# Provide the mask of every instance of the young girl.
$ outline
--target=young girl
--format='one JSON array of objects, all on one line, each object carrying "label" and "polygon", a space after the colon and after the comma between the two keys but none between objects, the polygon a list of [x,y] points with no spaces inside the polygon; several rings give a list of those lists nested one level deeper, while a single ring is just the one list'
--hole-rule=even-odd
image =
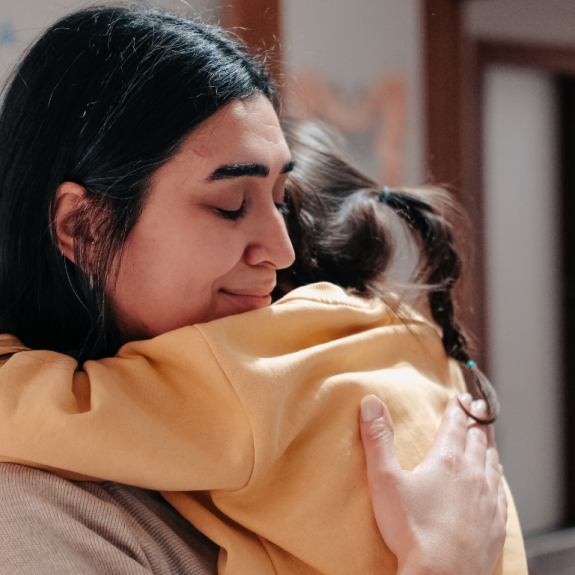
[{"label": "young girl", "polygon": [[[270,196],[279,205],[285,176],[294,164],[274,155],[284,150],[270,103],[261,94],[246,101],[232,101],[208,118],[148,180],[149,195],[129,239],[119,268],[114,303],[124,339],[133,339],[134,333],[158,337],[124,344],[115,357],[85,362],[81,371],[74,359],[52,351],[25,351],[13,337],[5,336],[3,352],[11,356],[0,369],[0,452],[8,459],[78,474],[161,490],[174,507],[221,547],[220,573],[394,573],[399,565],[382,540],[373,518],[356,418],[356,405],[369,392],[385,400],[394,419],[399,462],[407,469],[414,469],[427,453],[449,397],[466,390],[458,367],[449,357],[465,360],[464,342],[452,320],[450,290],[458,275],[458,262],[443,215],[444,196],[430,193],[426,204],[417,192],[380,190],[335,155],[328,142],[316,141],[316,155],[304,151],[288,187],[287,217],[298,258],[281,280],[283,292],[302,284],[269,308],[265,294],[245,290],[237,279],[258,272],[258,282],[293,259],[286,245],[255,243],[251,224],[281,230],[277,213],[268,213]],[[241,262],[219,278],[216,304],[232,310],[196,323],[185,317],[181,328],[157,334],[130,319],[130,302],[122,299],[123,291],[137,300],[139,284],[125,278],[145,280],[152,270],[135,265],[134,244],[148,239],[144,229],[154,230],[150,250],[161,239],[150,222],[164,209],[172,209],[169,227],[179,227],[180,189],[190,177],[197,178],[197,188],[247,175],[250,179],[238,205],[227,199],[206,211],[204,199],[191,209],[211,224],[236,240],[247,233]],[[59,249],[85,278],[79,298],[95,288],[100,252],[107,215],[104,203],[89,203],[88,185],[64,179],[55,195],[53,237]],[[430,289],[429,311],[444,331],[388,293],[384,275],[394,263],[393,241],[401,243],[412,235],[421,239],[423,265],[418,279]],[[496,569],[505,573],[526,573],[519,529],[512,507],[506,547]],[[203,166],[214,153],[225,156],[229,147],[237,157],[258,151],[267,162],[218,162],[216,170]],[[223,254],[215,249],[210,242],[212,265],[218,266],[234,244],[226,243]],[[500,480],[496,461],[487,460],[489,481]],[[271,190],[257,187],[274,169],[277,179]],[[304,284],[326,279],[358,292],[360,298],[331,283]],[[199,173],[182,167],[197,161]],[[143,320],[155,310],[142,309]],[[252,311],[238,315],[244,305]]]}]

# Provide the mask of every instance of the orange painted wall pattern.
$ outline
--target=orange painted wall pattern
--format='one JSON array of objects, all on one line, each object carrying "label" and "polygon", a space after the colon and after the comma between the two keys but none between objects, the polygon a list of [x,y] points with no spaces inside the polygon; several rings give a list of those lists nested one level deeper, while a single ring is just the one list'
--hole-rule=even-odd
[{"label": "orange painted wall pattern", "polygon": [[376,126],[375,137],[371,145],[379,166],[379,173],[377,177],[380,183],[391,186],[401,185],[404,174],[404,150],[407,121],[407,83],[403,75],[398,73],[381,77],[366,91],[361,99],[351,104],[347,102],[318,74],[310,70],[301,70],[291,74],[285,94],[288,113],[301,117],[318,119],[332,125],[345,133],[359,133],[366,132]]}]

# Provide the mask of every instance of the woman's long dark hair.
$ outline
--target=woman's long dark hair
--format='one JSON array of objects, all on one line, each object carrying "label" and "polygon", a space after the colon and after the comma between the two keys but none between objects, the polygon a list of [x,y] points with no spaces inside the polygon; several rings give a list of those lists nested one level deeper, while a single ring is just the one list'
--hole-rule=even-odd
[{"label": "woman's long dark hair", "polygon": [[[319,281],[328,281],[347,289],[360,296],[386,298],[392,290],[415,299],[427,295],[426,307],[435,322],[442,330],[442,341],[447,356],[456,360],[469,370],[468,387],[474,397],[484,399],[488,405],[485,419],[474,417],[480,424],[495,421],[499,408],[497,396],[491,384],[469,357],[466,339],[455,319],[451,292],[461,273],[462,261],[455,240],[457,228],[467,230],[464,214],[446,191],[436,187],[386,189],[380,186],[349,163],[328,131],[316,124],[295,120],[283,119],[283,129],[297,166],[288,178],[286,220],[297,258],[290,268],[278,271],[277,298],[290,289]],[[393,269],[398,259],[411,243],[411,263],[406,262],[410,272],[399,281]]]},{"label": "woman's long dark hair", "polygon": [[[113,276],[113,265],[141,212],[152,174],[175,154],[180,144],[198,125],[234,99],[244,100],[263,93],[278,110],[275,88],[263,66],[219,28],[150,8],[98,6],[71,14],[50,27],[25,54],[6,87],[0,114],[0,333],[13,333],[27,346],[65,352],[82,360],[115,354],[120,342],[107,295]],[[86,195],[75,215],[75,265],[63,257],[57,246],[54,222],[54,200],[58,187],[67,180],[85,187]]]}]

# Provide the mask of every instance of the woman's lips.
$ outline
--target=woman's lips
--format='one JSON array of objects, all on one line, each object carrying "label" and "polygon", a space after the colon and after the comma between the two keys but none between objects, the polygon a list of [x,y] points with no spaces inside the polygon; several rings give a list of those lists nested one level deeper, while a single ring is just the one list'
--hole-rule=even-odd
[{"label": "woman's lips", "polygon": [[232,290],[222,289],[221,292],[233,300],[236,305],[240,308],[238,313],[260,309],[268,306],[271,304],[272,298],[270,293],[263,295],[259,295],[259,293],[251,293],[247,290]]}]

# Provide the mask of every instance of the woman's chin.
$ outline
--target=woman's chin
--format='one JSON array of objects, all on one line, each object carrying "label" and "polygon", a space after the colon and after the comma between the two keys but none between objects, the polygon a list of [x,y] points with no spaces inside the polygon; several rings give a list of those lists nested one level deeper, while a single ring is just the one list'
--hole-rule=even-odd
[{"label": "woman's chin", "polygon": [[267,307],[271,304],[272,298],[270,294],[263,296],[232,293],[224,291],[220,291],[220,293],[225,299],[226,306],[222,306],[222,311],[218,318],[228,317],[227,316],[239,314]]}]

